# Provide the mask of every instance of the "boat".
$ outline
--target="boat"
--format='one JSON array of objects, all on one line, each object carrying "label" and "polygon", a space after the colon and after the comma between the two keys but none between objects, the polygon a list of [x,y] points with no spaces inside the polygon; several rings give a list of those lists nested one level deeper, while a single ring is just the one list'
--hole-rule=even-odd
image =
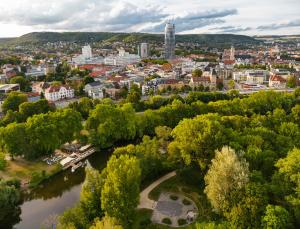
[{"label": "boat", "polygon": [[71,169],[71,171],[72,173],[76,171],[75,170],[82,166],[84,164],[81,162],[78,163],[73,165]]}]

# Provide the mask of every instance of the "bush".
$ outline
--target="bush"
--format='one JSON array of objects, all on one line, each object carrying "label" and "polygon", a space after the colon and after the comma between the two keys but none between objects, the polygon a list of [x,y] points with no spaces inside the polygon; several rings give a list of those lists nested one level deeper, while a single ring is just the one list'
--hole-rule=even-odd
[{"label": "bush", "polygon": [[170,218],[163,218],[162,223],[170,225],[172,224],[172,220],[171,222]]},{"label": "bush", "polygon": [[141,229],[142,228],[143,228],[151,224],[152,223],[150,219],[148,218],[143,220],[140,222]]},{"label": "bush", "polygon": [[170,199],[175,201],[178,200],[178,196],[174,195],[170,195]]},{"label": "bush", "polygon": [[188,199],[183,199],[182,202],[184,205],[191,205],[191,201],[187,200]]},{"label": "bush", "polygon": [[1,152],[0,153],[0,170],[4,170],[6,168],[7,164],[6,160],[5,159],[5,154]]},{"label": "bush", "polygon": [[179,226],[186,225],[187,224],[187,220],[185,219],[178,219],[178,224]]}]

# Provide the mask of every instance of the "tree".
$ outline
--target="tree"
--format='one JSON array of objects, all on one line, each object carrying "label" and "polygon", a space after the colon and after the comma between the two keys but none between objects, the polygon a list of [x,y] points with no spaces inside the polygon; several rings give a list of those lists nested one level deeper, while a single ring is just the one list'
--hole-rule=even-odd
[{"label": "tree", "polygon": [[291,88],[295,88],[297,85],[297,81],[296,77],[292,76],[289,76],[287,79],[287,87]]},{"label": "tree", "polygon": [[4,153],[0,151],[0,170],[4,170],[7,164],[5,157],[5,153]]},{"label": "tree", "polygon": [[80,206],[83,211],[85,214],[85,216],[89,222],[92,222],[95,218],[103,216],[103,212],[101,208],[101,191],[103,186],[103,182],[104,182],[99,172],[95,169],[87,167],[86,170],[85,168],[86,174],[85,181],[84,181],[80,195]]},{"label": "tree", "polygon": [[232,197],[234,195],[233,203],[230,209],[225,214],[226,217],[230,222],[233,228],[261,228],[261,216],[264,212],[267,201],[267,194],[265,186],[259,183],[251,182],[247,184],[242,189],[233,191]]},{"label": "tree", "polygon": [[24,92],[27,92],[31,90],[29,81],[27,80],[22,76],[14,76],[16,77],[12,77],[10,80],[10,83],[13,84],[19,84],[20,86],[20,90]]},{"label": "tree", "polygon": [[18,189],[13,185],[9,185],[5,182],[4,181],[0,181],[0,210],[1,208],[0,215],[0,221],[2,225],[4,221],[5,223],[6,218],[10,218],[13,215],[18,213],[19,212],[18,205],[20,201],[20,193]]},{"label": "tree", "polygon": [[230,80],[228,83],[228,89],[234,89],[235,88],[235,84],[234,80]]},{"label": "tree", "polygon": [[213,158],[214,151],[226,143],[226,131],[225,127],[221,123],[220,117],[216,114],[209,114],[205,115],[200,115],[193,119],[185,119],[182,121],[173,129],[172,134],[175,140],[171,143],[178,148],[182,158],[184,162],[188,165],[192,162],[197,162],[203,170],[208,164],[210,159]]},{"label": "tree", "polygon": [[244,159],[240,159],[237,155],[234,150],[228,147],[223,147],[221,151],[216,151],[216,154],[208,171],[204,178],[206,186],[205,188],[205,192],[212,205],[215,209],[223,214],[228,211],[234,200],[234,191],[240,190],[247,184],[249,179],[248,176],[249,176],[248,163]]},{"label": "tree", "polygon": [[96,220],[94,225],[89,228],[91,229],[123,229],[123,227],[117,223],[117,221],[113,218],[107,217],[103,217],[101,221],[98,219]]},{"label": "tree", "polygon": [[192,76],[195,77],[201,77],[203,73],[201,69],[194,69],[192,72]]},{"label": "tree", "polygon": [[119,158],[112,156],[107,165],[105,182],[102,190],[101,197],[101,202],[102,208],[105,212],[107,216],[116,218],[121,225],[128,228],[131,224],[135,216],[135,210],[139,202],[139,191],[141,171],[140,167],[139,162],[136,157],[131,157],[127,155],[121,155]]},{"label": "tree", "polygon": [[8,96],[4,101],[2,105],[2,109],[5,114],[8,110],[17,111],[18,111],[19,107],[19,105],[25,102],[27,102],[27,97],[26,95],[19,92],[10,92]]},{"label": "tree", "polygon": [[262,218],[262,224],[263,228],[268,229],[285,229],[292,228],[291,219],[288,211],[284,208],[280,206],[273,205],[269,205],[266,207],[266,211],[265,214]]},{"label": "tree", "polygon": [[89,76],[85,76],[83,80],[83,84],[85,85],[91,83],[95,81],[93,77]]}]

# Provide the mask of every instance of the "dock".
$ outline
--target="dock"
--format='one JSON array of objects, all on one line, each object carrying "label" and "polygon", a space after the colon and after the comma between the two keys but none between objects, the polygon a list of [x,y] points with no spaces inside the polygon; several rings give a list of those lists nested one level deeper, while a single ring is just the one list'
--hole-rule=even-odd
[{"label": "dock", "polygon": [[[90,148],[85,151],[81,153],[75,153],[71,154],[77,156],[73,158],[72,157],[68,157],[63,160],[63,161],[67,159],[67,161],[66,163],[61,166],[63,166],[63,170],[66,170],[74,166],[76,166],[77,163],[85,159],[97,151],[96,150],[95,148]],[[61,163],[62,165],[62,160]]]}]

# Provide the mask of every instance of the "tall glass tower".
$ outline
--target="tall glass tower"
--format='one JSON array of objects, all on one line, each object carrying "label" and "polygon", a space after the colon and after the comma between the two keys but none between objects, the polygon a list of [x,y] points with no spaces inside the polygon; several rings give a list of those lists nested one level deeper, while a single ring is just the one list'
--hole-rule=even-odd
[{"label": "tall glass tower", "polygon": [[167,23],[165,27],[165,58],[168,59],[173,59],[175,56],[175,24],[169,23]]}]

